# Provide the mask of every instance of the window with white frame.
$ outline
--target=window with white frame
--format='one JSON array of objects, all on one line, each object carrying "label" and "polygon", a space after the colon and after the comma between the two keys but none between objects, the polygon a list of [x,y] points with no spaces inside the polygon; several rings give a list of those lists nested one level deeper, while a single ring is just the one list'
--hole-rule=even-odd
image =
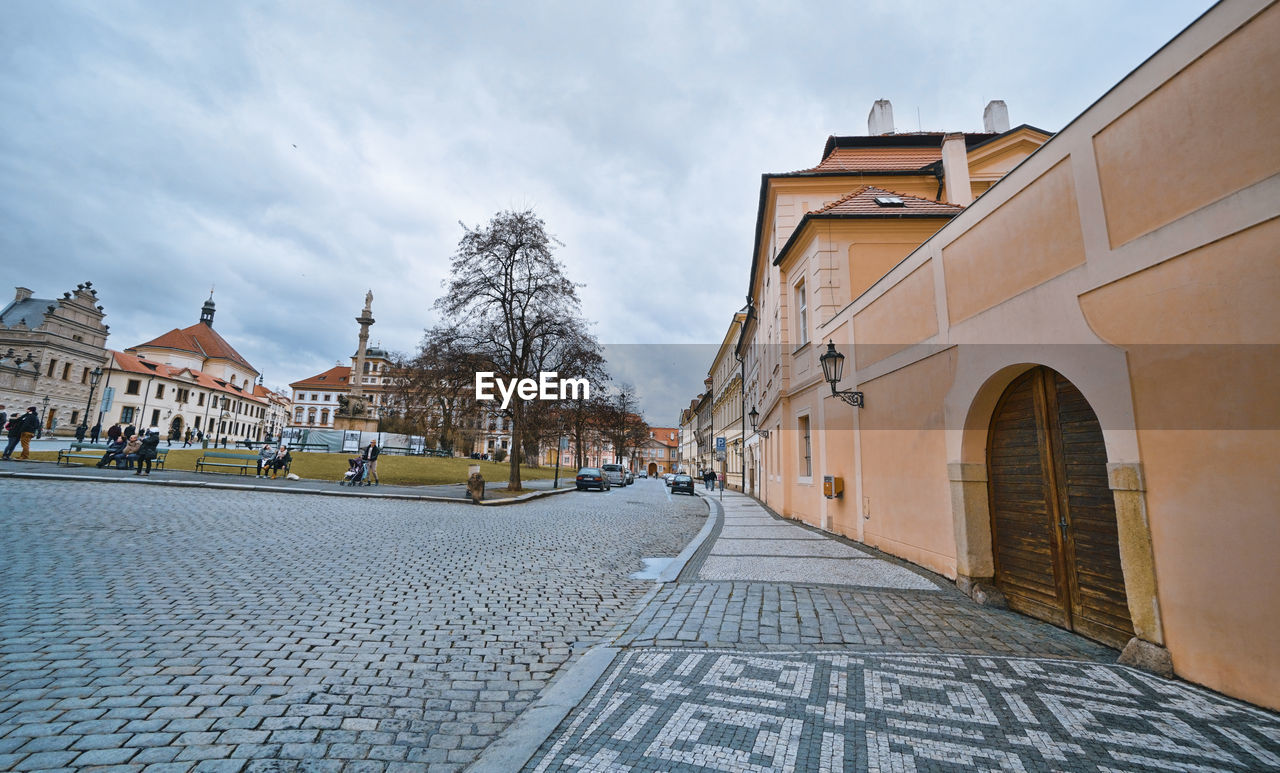
[{"label": "window with white frame", "polygon": [[799,476],[806,478],[812,477],[811,443],[810,422],[810,417],[807,415],[799,417],[798,422],[800,445],[800,459]]},{"label": "window with white frame", "polygon": [[806,290],[804,281],[803,280],[795,285],[796,318],[797,330],[797,347],[808,343],[807,310],[807,305]]}]

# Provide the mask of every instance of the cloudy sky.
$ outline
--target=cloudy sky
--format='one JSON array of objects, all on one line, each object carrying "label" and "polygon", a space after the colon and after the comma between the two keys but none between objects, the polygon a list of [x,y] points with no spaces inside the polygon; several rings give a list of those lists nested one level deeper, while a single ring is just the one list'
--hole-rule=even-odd
[{"label": "cloudy sky", "polygon": [[993,98],[1007,101],[1012,121],[1057,131],[1211,5],[1205,0],[1141,2],[652,2],[155,2],[7,0],[0,9],[0,255],[9,282],[53,298],[91,279],[107,312],[112,348],[124,348],[197,321],[200,305],[216,284],[217,329],[277,387],[309,375],[351,355],[365,289],[375,293],[373,340],[400,352],[415,348],[462,231],[504,209],[534,207],[563,244],[558,254],[580,283],[585,313],[611,351],[617,377],[638,385],[649,422],[668,425],[696,391],[733,312],[744,304],[760,174],[813,166],[829,134],[864,134],[872,101],[890,98],[901,130],[980,130],[982,107]]}]

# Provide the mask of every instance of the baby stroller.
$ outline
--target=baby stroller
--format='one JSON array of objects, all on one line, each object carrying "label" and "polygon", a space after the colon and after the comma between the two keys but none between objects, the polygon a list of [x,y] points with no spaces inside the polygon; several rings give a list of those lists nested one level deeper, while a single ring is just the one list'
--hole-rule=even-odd
[{"label": "baby stroller", "polygon": [[363,459],[359,457],[349,458],[349,468],[344,474],[343,479],[338,483],[353,486],[357,485],[362,481],[365,471],[365,463]]}]

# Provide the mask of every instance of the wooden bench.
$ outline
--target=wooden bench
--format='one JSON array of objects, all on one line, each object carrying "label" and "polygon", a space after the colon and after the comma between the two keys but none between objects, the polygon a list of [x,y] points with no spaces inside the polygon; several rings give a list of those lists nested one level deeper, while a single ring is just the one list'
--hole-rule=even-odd
[{"label": "wooden bench", "polygon": [[[196,462],[196,472],[218,472],[218,470],[205,469],[211,467],[224,468],[234,468],[239,469],[241,475],[245,475],[250,470],[257,471],[258,456],[240,453],[213,451],[206,451]],[[218,459],[226,461],[209,461],[212,459]],[[284,471],[288,473],[288,464]]]},{"label": "wooden bench", "polygon": [[[109,448],[108,444],[77,443],[66,449],[59,450],[57,464],[65,463],[69,466],[73,463],[71,459],[92,459],[95,463],[100,460]],[[152,469],[164,470],[165,462],[169,449],[156,448],[156,456],[152,461]],[[85,464],[80,462],[74,462],[78,464]]]},{"label": "wooden bench", "polygon": [[72,459],[93,459],[95,463],[100,460],[110,447],[105,443],[74,443],[69,448],[58,450],[57,465],[84,464],[80,462],[73,462]]}]

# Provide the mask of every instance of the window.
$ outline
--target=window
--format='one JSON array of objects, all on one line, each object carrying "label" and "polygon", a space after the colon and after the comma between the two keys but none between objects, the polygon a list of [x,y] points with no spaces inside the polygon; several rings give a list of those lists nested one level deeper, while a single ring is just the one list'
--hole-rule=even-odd
[{"label": "window", "polygon": [[160,409],[153,409],[152,420],[151,418],[150,426],[158,426],[160,417]]},{"label": "window", "polygon": [[182,388],[177,388],[175,400],[179,403],[187,403],[189,400],[189,390]]},{"label": "window", "polygon": [[800,465],[800,477],[809,478],[813,477],[812,476],[810,422],[810,417],[806,415],[798,418],[798,427],[800,431],[801,452]]},{"label": "window", "polygon": [[204,393],[197,393],[197,405],[202,407],[205,403],[205,397]]},{"label": "window", "polygon": [[198,416],[194,418],[194,429],[199,430],[201,423],[201,417]]},{"label": "window", "polygon": [[313,393],[311,395],[311,401],[315,402],[319,399],[317,394]]},{"label": "window", "polygon": [[802,281],[795,286],[796,319],[797,327],[797,337],[796,335],[797,346],[801,346],[808,343],[807,316],[807,302],[804,282]]},{"label": "window", "polygon": [[90,370],[85,366],[82,373],[81,383],[84,384],[88,383]]},{"label": "window", "polygon": [[[139,395],[141,383],[139,379],[131,379],[127,381],[126,390],[126,395]],[[121,421],[127,421],[123,417]]]},{"label": "window", "polygon": [[48,366],[46,375],[49,377],[53,376],[56,364],[56,360],[50,359]]},{"label": "window", "polygon": [[304,417],[304,408],[298,407],[295,414],[295,423],[299,424],[303,423]]},{"label": "window", "polygon": [[315,424],[316,419],[316,415],[317,409],[313,407],[308,409],[308,415],[307,424]]},{"label": "window", "polygon": [[328,393],[324,393],[324,401],[328,402],[331,401],[332,394]]},{"label": "window", "polygon": [[165,385],[162,383],[157,385],[156,391],[156,395],[155,395],[157,399],[163,398],[165,393]]},{"label": "window", "polygon": [[70,362],[64,364],[61,377],[62,380],[69,381],[71,364]]},{"label": "window", "polygon": [[79,422],[79,411],[73,411],[71,417],[71,424],[76,426]]},{"label": "window", "polygon": [[128,424],[133,422],[135,413],[135,407],[127,406],[121,409],[121,416],[120,421],[123,423]]},{"label": "window", "polygon": [[327,425],[329,422],[329,408],[321,409],[320,416],[320,423],[323,425]]}]

